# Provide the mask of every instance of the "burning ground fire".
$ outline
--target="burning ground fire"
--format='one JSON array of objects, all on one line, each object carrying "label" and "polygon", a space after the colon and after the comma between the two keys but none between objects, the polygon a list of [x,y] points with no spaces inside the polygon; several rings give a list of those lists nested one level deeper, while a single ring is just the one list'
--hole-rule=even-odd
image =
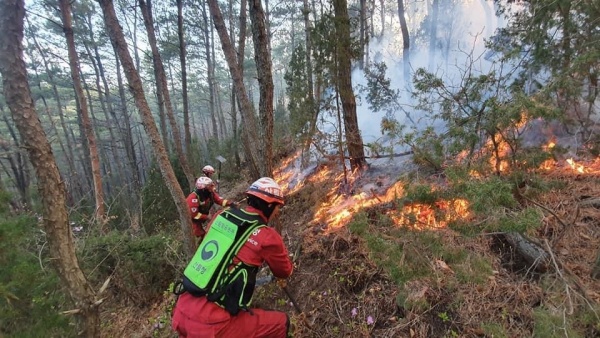
[{"label": "burning ground fire", "polygon": [[[337,173],[329,166],[323,166],[316,172],[314,168],[312,174],[303,179],[293,178],[299,173],[289,168],[292,163],[298,161],[298,154],[284,162],[280,169],[276,171],[275,177],[282,187],[286,195],[290,195],[296,192],[309,182],[317,186],[326,182],[335,182],[334,186],[329,190],[326,201],[317,207],[312,223],[326,225],[328,230],[334,230],[345,226],[352,220],[353,216],[362,210],[382,205],[382,212],[392,219],[396,226],[409,226],[420,230],[441,228],[446,227],[449,222],[470,217],[468,202],[462,199],[439,201],[432,205],[416,203],[405,204],[400,210],[395,202],[405,195],[402,181],[398,181],[387,188],[383,194],[368,186],[376,186],[371,183],[365,183],[357,172],[348,173],[346,182],[344,182],[344,173]],[[351,187],[357,190],[360,183],[364,191],[351,191]]]},{"label": "burning ground fire", "polygon": [[[301,172],[292,168],[300,167],[299,154],[286,160],[276,172],[274,176],[288,196],[298,191],[308,183],[318,186],[329,182],[336,182],[328,192],[326,201],[317,207],[313,219],[312,224],[320,224],[329,231],[346,226],[359,211],[381,206],[381,213],[386,215],[393,220],[394,224],[399,227],[404,226],[419,230],[444,228],[453,221],[466,220],[471,217],[468,201],[463,199],[445,200],[436,201],[433,205],[418,203],[410,203],[398,206],[400,199],[405,196],[404,182],[398,181],[391,185],[382,193],[380,189],[368,188],[377,186],[362,177],[360,173],[348,173],[346,181],[343,173],[339,173],[335,166],[324,165],[307,169]],[[600,174],[600,158],[586,166],[576,162],[571,158],[565,161],[569,166],[561,166],[561,162],[554,160],[547,160],[539,168],[545,170],[556,170],[561,167],[575,175],[586,174]],[[543,147],[543,151],[550,151],[555,143],[551,142]],[[501,169],[507,169],[502,164]]]}]

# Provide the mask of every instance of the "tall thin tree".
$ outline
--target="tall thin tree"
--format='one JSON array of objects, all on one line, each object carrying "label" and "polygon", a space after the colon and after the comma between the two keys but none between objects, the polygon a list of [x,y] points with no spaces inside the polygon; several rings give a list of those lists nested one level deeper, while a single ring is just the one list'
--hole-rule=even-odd
[{"label": "tall thin tree", "polygon": [[187,78],[186,53],[186,44],[184,30],[183,7],[183,0],[176,0],[177,6],[178,39],[179,41],[179,52],[181,71],[182,96],[184,128],[184,147],[187,155],[191,157],[191,137],[189,117],[189,106],[188,99]]},{"label": "tall thin tree", "polygon": [[252,24],[252,30],[254,46],[254,53],[257,71],[259,87],[259,114],[262,128],[259,129],[260,138],[263,142],[261,149],[264,163],[264,169],[263,176],[272,176],[273,170],[273,130],[274,126],[273,109],[273,96],[274,86],[273,81],[271,55],[269,45],[269,37],[267,33],[265,14],[261,4],[261,0],[251,0],[249,3],[249,11]]},{"label": "tall thin tree", "polygon": [[141,10],[149,40],[150,48],[151,46],[155,78],[156,78],[157,90],[161,95],[164,100],[164,106],[167,117],[170,123],[174,146],[183,171],[188,181],[190,190],[194,187],[195,178],[190,170],[187,159],[184,153],[179,128],[174,113],[168,89],[168,85],[162,58],[158,50],[154,27],[154,22],[152,14],[152,6],[151,0],[139,0],[138,2]]},{"label": "tall thin tree", "polygon": [[25,5],[23,0],[5,0],[0,2],[0,71],[3,83],[3,92],[15,123],[24,143],[36,173],[39,195],[42,201],[43,223],[54,265],[60,278],[71,298],[78,308],[69,312],[82,316],[82,335],[88,337],[100,337],[99,305],[103,302],[96,300],[96,295],[79,266],[69,224],[65,199],[65,187],[60,175],[51,147],[36,111],[28,83],[28,77],[23,55],[23,45]]},{"label": "tall thin tree", "polygon": [[124,37],[122,29],[117,18],[112,0],[98,0],[102,9],[107,32],[109,36],[114,49],[117,51],[137,107],[142,118],[142,122],[152,142],[152,147],[162,175],[174,201],[180,216],[180,224],[184,237],[185,248],[190,258],[196,249],[192,235],[192,228],[191,217],[184,194],[178,182],[170,162],[165,148],[154,120],[149,106],[145,96],[141,79],[136,69]]},{"label": "tall thin tree", "polygon": [[338,38],[337,45],[337,69],[336,80],[340,96],[342,102],[345,136],[352,170],[361,168],[365,163],[364,147],[358,124],[355,95],[352,88],[351,73],[351,58],[350,21],[348,13],[346,0],[333,0],[335,16],[336,33]]},{"label": "tall thin tree", "polygon": [[67,41],[67,47],[69,58],[69,63],[71,76],[79,107],[83,129],[87,143],[89,149],[94,189],[94,194],[96,206],[95,211],[95,219],[104,224],[105,218],[104,194],[100,169],[100,161],[94,132],[91,120],[88,113],[88,106],[84,94],[80,73],[79,61],[75,45],[70,4],[70,0],[59,0],[59,6],[65,37]]},{"label": "tall thin tree", "polygon": [[[216,0],[207,0],[214,24],[219,36],[224,54],[232,77],[234,86],[242,114],[244,125],[242,132],[243,138],[243,144],[245,149],[246,157],[250,166],[250,173],[253,178],[258,178],[262,176],[266,173],[264,165],[259,155],[260,143],[257,132],[258,126],[253,107],[246,90],[241,69],[238,64],[239,61],[228,34],[221,11]],[[240,58],[244,57],[240,54]]]}]

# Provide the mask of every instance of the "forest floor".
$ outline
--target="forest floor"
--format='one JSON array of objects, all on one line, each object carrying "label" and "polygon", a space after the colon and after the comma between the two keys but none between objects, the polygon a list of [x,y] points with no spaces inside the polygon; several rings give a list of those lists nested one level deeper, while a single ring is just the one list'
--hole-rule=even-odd
[{"label": "forest floor", "polygon": [[[382,219],[382,215],[399,206],[384,199],[379,192],[387,190],[393,182],[389,170],[374,169],[351,181],[351,187],[340,185],[343,177],[334,163],[321,163],[307,176],[299,180],[302,186],[289,195],[277,224],[294,260],[295,270],[286,287],[299,309],[295,309],[289,297],[274,283],[256,287],[253,306],[286,311],[291,317],[294,337],[522,337],[529,336],[562,337],[572,336],[599,337],[600,281],[591,278],[591,271],[600,247],[600,160],[584,162],[585,172],[580,174],[567,165],[557,165],[550,170],[541,170],[538,174],[546,180],[560,183],[554,189],[520,202],[536,208],[543,214],[541,225],[527,235],[551,255],[545,272],[534,272],[498,235],[482,233],[472,236],[466,236],[448,227],[425,229],[406,227],[402,236],[398,236],[397,227]],[[126,308],[103,313],[104,320],[111,319],[111,328],[105,336],[142,337],[174,337],[164,311],[173,301],[173,296],[166,293],[163,302],[149,309]],[[336,213],[362,213],[368,236],[355,234],[348,225],[333,227],[327,222]],[[381,266],[380,262],[393,261],[399,270],[410,268],[405,261],[417,259],[428,272],[405,283],[397,283],[397,273]],[[340,200],[359,192],[352,187],[370,187],[370,199],[382,203],[370,203],[360,210],[354,205],[340,206]],[[447,253],[439,254],[432,245],[418,239],[422,235],[447,248],[460,248],[460,260]],[[373,251],[373,241],[402,248],[402,255],[396,256],[389,250]],[[228,187],[234,196],[243,196],[245,184]],[[472,218],[468,221],[478,225],[485,220]],[[440,181],[438,175],[422,178]],[[482,264],[483,277],[475,269]],[[163,318],[162,323],[148,318]]]}]

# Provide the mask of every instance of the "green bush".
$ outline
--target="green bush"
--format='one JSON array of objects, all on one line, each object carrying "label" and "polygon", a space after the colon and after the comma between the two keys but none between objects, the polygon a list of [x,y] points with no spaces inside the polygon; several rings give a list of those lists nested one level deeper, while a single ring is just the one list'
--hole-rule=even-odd
[{"label": "green bush", "polygon": [[69,318],[58,313],[67,308],[67,299],[61,288],[60,281],[44,256],[38,257],[39,253],[36,241],[37,220],[31,216],[21,216],[0,220],[0,226],[0,290],[0,336],[5,337],[76,337],[74,326],[70,325]]},{"label": "green bush", "polygon": [[89,236],[80,250],[81,265],[93,284],[100,285],[111,276],[109,291],[115,296],[119,296],[121,301],[134,303],[139,306],[149,305],[161,299],[163,291],[168,288],[169,284],[179,278],[185,266],[185,258],[181,244],[178,240],[167,234],[158,234],[150,236],[132,237],[129,233],[114,231],[105,236]]},{"label": "green bush", "polygon": [[[155,234],[164,231],[170,230],[171,221],[179,219],[179,215],[171,194],[167,187],[157,164],[153,163],[152,167],[149,171],[147,180],[142,191],[142,223],[143,227],[148,234]],[[176,160],[172,160],[171,162],[179,183],[183,190],[183,193],[187,196],[190,192],[188,187],[187,180],[182,172],[181,167]]]}]

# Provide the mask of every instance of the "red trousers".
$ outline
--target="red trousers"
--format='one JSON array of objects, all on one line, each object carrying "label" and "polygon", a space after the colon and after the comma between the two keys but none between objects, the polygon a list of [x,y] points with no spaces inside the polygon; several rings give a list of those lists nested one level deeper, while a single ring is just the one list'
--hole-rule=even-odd
[{"label": "red trousers", "polygon": [[253,309],[249,311],[241,311],[235,316],[231,316],[226,310],[211,302],[207,301],[206,297],[195,297],[186,292],[180,296],[175,307],[172,322],[172,328],[178,332],[179,337],[198,338],[214,338],[219,337],[234,338],[238,337],[243,338],[261,337],[278,338],[287,338],[288,318],[286,313],[277,311],[268,311],[260,309]]}]

